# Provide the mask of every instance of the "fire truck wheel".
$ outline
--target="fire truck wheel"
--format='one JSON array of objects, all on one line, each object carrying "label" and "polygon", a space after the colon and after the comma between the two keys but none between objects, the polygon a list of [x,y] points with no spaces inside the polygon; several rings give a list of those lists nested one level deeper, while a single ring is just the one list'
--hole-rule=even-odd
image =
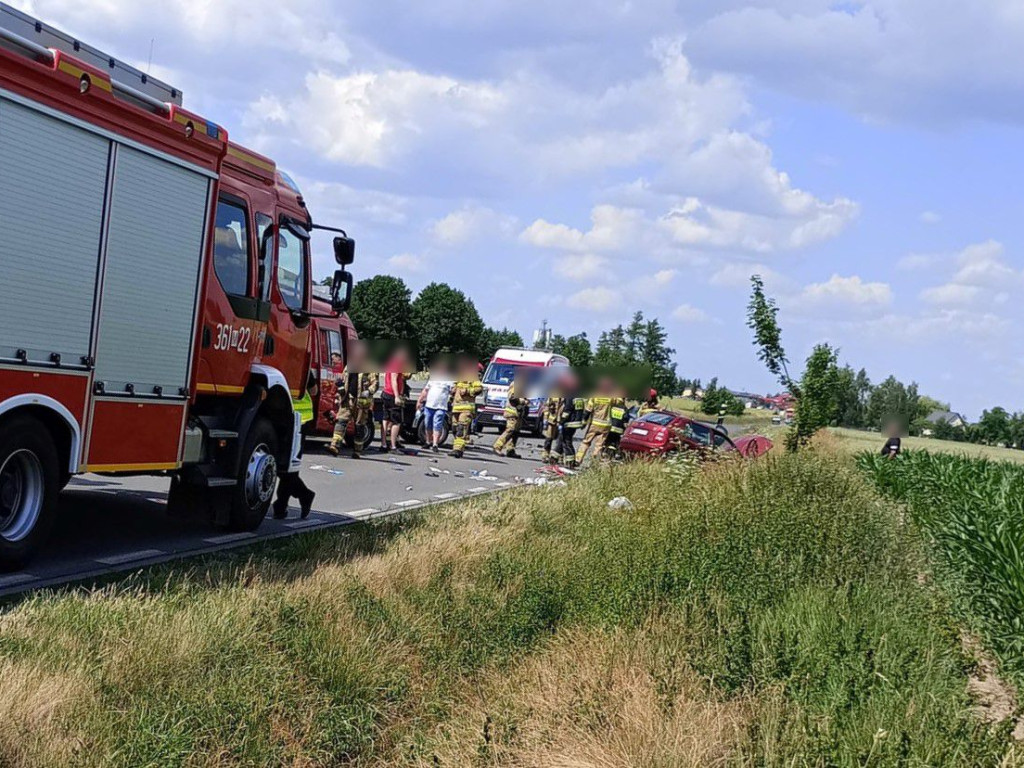
[{"label": "fire truck wheel", "polygon": [[232,499],[228,528],[235,531],[252,531],[259,527],[266,515],[271,503],[278,475],[278,468],[276,459],[278,442],[276,431],[267,419],[260,417],[255,420],[243,444],[242,457],[237,486],[232,489]]},{"label": "fire truck wheel", "polygon": [[0,435],[0,570],[13,570],[24,566],[47,535],[55,517],[61,475],[57,449],[46,427],[36,419],[26,416],[17,416],[5,424]]}]

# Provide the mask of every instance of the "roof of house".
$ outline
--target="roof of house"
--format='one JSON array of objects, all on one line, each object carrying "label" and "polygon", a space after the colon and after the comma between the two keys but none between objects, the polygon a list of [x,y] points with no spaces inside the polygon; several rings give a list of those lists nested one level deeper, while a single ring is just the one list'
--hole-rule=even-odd
[{"label": "roof of house", "polygon": [[950,411],[936,410],[929,414],[926,420],[927,421],[934,424],[944,421],[948,423],[958,422],[966,423],[966,419],[961,415],[955,412]]}]

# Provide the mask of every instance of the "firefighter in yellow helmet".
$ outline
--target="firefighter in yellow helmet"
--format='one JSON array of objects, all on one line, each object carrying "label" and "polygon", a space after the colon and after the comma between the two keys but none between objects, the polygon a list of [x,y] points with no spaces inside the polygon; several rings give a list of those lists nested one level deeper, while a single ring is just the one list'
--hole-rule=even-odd
[{"label": "firefighter in yellow helmet", "polygon": [[584,439],[576,453],[575,460],[577,465],[582,464],[590,448],[594,447],[595,455],[601,456],[612,425],[611,419],[613,407],[624,407],[625,403],[617,394],[611,379],[605,378],[599,382],[596,394],[588,399],[585,410],[586,416],[589,420],[589,425]]},{"label": "firefighter in yellow helmet", "polygon": [[470,360],[465,360],[459,367],[458,380],[454,386],[452,398],[452,419],[454,438],[453,450],[451,454],[452,458],[462,458],[469,438],[472,425],[476,412],[476,402],[478,397],[483,391],[483,386],[477,375],[476,364]]},{"label": "firefighter in yellow helmet", "polygon": [[493,449],[496,454],[503,455],[509,458],[520,458],[515,449],[521,427],[528,413],[529,403],[527,392],[528,383],[526,371],[520,368],[516,372],[513,380],[509,385],[506,405],[503,414],[506,420],[505,430],[494,443]]},{"label": "firefighter in yellow helmet", "polygon": [[539,417],[543,420],[542,433],[544,439],[542,457],[542,462],[546,464],[560,463],[563,456],[561,434],[564,413],[566,408],[566,401],[557,384],[549,393],[540,410]]}]

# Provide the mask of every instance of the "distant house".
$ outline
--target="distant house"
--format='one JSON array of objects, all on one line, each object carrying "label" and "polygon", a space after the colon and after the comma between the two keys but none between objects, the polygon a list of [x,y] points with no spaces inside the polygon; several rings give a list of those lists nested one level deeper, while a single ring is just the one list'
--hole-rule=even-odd
[{"label": "distant house", "polygon": [[955,428],[962,428],[967,425],[967,421],[960,414],[950,411],[937,410],[932,412],[927,416],[926,421],[934,425],[944,422]]}]

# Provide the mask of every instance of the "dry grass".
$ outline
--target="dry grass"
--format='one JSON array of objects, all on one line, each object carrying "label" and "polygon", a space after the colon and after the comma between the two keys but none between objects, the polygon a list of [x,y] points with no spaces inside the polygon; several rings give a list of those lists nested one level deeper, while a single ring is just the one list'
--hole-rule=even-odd
[{"label": "dry grass", "polygon": [[[1006,741],[969,716],[964,663],[956,638],[943,634],[947,617],[914,579],[917,554],[895,516],[841,459],[820,455],[779,455],[751,465],[730,461],[687,476],[644,463],[587,473],[565,487],[524,490],[436,510],[417,523],[316,534],[182,566],[164,567],[105,589],[44,595],[9,608],[0,618],[0,766],[261,766],[408,765],[609,768],[613,766],[848,765],[875,749],[877,766],[904,752],[909,764],[934,765],[938,755],[960,755],[949,764],[994,764],[1014,754]],[[607,509],[608,498],[628,494],[636,508],[627,513]],[[875,746],[878,729],[900,735]]]}]

